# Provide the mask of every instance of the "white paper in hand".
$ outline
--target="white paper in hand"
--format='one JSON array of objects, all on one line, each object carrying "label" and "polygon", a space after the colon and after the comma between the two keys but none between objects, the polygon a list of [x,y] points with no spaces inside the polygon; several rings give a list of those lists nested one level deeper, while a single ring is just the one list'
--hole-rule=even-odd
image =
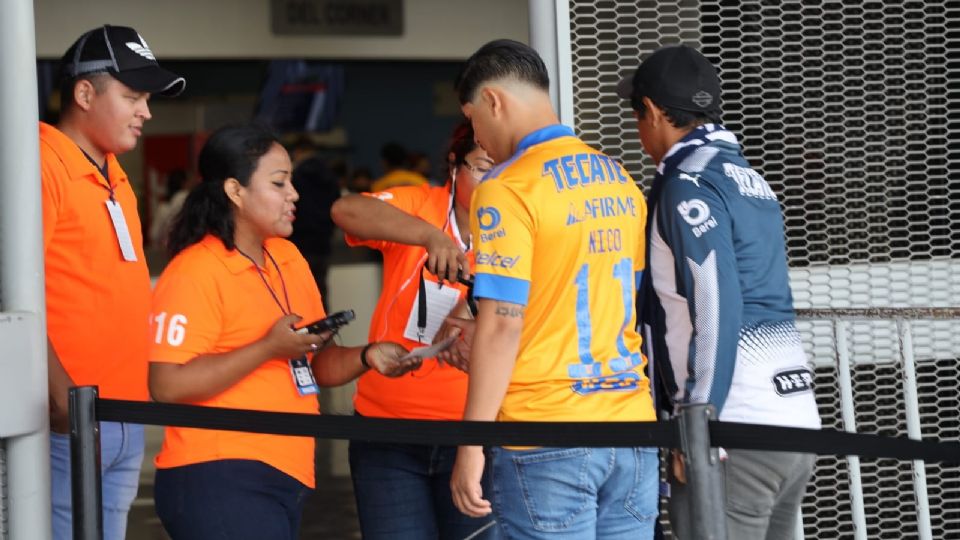
[{"label": "white paper in hand", "polygon": [[401,358],[403,360],[415,358],[425,359],[435,357],[438,353],[443,351],[450,347],[456,340],[459,336],[455,335],[447,338],[432,345],[415,348]]}]

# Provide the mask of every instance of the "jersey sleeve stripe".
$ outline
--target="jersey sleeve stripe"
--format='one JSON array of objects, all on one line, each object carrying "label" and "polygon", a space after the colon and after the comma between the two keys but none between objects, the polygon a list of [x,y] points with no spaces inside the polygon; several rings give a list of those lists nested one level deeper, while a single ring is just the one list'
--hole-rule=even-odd
[{"label": "jersey sleeve stripe", "polygon": [[529,296],[530,282],[526,280],[517,278],[486,274],[477,274],[475,280],[474,297],[478,299],[483,298],[508,302],[523,305],[527,304]]}]

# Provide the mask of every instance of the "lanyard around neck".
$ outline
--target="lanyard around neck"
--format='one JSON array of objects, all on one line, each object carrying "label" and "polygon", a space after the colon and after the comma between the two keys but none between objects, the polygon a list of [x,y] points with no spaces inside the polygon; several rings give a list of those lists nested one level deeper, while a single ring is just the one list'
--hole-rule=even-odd
[{"label": "lanyard around neck", "polygon": [[84,150],[80,148],[81,151],[88,160],[101,174],[106,182],[102,186],[109,191],[109,198],[111,201],[115,201],[115,193],[114,188],[111,183],[109,177],[108,162],[105,156],[104,160],[104,164],[102,167]]},{"label": "lanyard around neck", "polygon": [[279,298],[267,279],[260,267],[253,258],[238,248],[236,249],[239,253],[250,261],[253,265],[265,286],[280,309],[283,315],[288,315],[292,312],[285,282],[278,264],[266,248],[264,246],[263,251],[271,262],[277,272],[281,282],[286,308],[281,303]]}]

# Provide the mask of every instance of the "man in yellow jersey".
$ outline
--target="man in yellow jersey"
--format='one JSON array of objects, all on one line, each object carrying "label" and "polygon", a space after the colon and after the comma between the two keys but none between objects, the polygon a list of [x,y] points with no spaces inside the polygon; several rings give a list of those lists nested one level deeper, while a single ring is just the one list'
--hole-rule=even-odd
[{"label": "man in yellow jersey", "polygon": [[[470,208],[476,260],[475,296],[480,304],[470,361],[470,379],[464,419],[487,421],[655,421],[634,314],[635,287],[644,267],[644,225],[646,212],[641,192],[619,163],[582,143],[568,127],[559,124],[548,94],[548,76],[542,60],[531,47],[509,40],[496,40],[485,45],[468,60],[456,83],[463,112],[474,125],[477,141],[497,164],[476,191]],[[655,448],[491,448],[493,491],[484,493],[480,481],[486,459],[480,446],[461,446],[451,481],[454,502],[463,513],[477,517],[493,512],[505,538],[635,539],[652,538],[657,509],[658,466]]]}]

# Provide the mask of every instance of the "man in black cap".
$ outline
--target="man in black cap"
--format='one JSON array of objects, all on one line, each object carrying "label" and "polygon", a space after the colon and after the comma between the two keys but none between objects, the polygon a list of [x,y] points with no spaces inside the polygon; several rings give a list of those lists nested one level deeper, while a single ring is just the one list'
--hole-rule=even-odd
[{"label": "man in black cap", "polygon": [[[617,94],[631,103],[643,147],[658,167],[648,199],[648,272],[644,275],[639,298],[642,322],[654,339],[644,345],[662,380],[660,386],[669,408],[688,403],[712,403],[720,420],[819,429],[820,421],[813,393],[813,379],[795,325],[779,202],[764,178],[747,163],[735,135],[720,125],[720,81],[713,65],[695,49],[684,45],[658,48],[618,85]],[[808,454],[731,450],[725,452],[727,538],[743,540],[793,537],[798,509],[815,460]],[[672,468],[670,512],[673,531],[677,538],[690,539],[691,515],[680,459]]]},{"label": "man in black cap", "polygon": [[[98,385],[101,398],[147,400],[147,367],[150,332],[150,281],[142,246],[142,232],[134,192],[115,156],[135,148],[145,122],[151,118],[148,102],[151,94],[179,95],[186,81],[160,67],[145,40],[132,28],[106,25],[83,34],[61,58],[61,112],[57,127],[40,123],[40,145],[47,315],[51,439],[53,538],[71,538],[71,502],[67,408],[67,390],[74,385]],[[103,538],[121,540],[125,535],[127,513],[136,495],[143,452],[143,426],[103,421],[101,428]]]}]

